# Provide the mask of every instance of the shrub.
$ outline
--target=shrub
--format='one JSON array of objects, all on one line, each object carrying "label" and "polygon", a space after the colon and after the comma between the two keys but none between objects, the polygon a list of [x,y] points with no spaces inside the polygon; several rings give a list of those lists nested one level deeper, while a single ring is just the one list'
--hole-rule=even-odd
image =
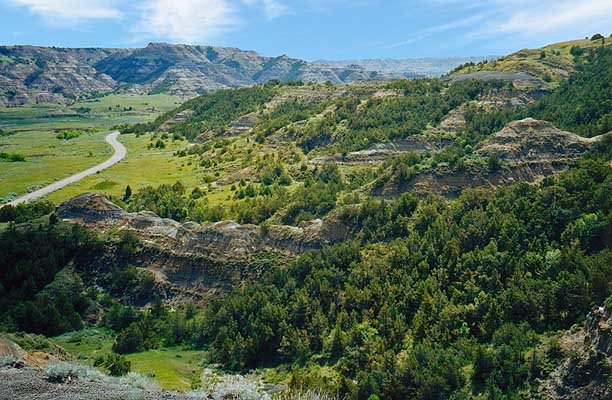
[{"label": "shrub", "polygon": [[74,379],[78,379],[92,382],[104,380],[105,375],[99,371],[91,367],[67,362],[57,362],[59,363],[52,364],[47,367],[46,372],[49,381],[57,383],[62,383]]},{"label": "shrub", "polygon": [[106,357],[103,362],[102,366],[106,368],[111,376],[123,376],[129,373],[131,368],[131,362],[124,357],[118,354],[114,353],[109,353]]},{"label": "shrub", "polygon": [[137,323],[133,323],[125,329],[121,331],[117,337],[112,350],[120,354],[127,354],[137,352],[143,350],[143,346],[144,340],[142,332],[139,327]]},{"label": "shrub", "polygon": [[119,380],[122,384],[147,391],[155,391],[160,389],[156,382],[155,382],[150,378],[141,374],[133,372],[129,372]]},{"label": "shrub", "polygon": [[18,359],[16,356],[12,355],[6,355],[0,357],[0,367],[12,366]]},{"label": "shrub", "polygon": [[[294,390],[283,394],[278,397],[277,400],[333,400],[340,399],[339,397],[322,392],[318,390],[299,390],[295,391]],[[367,400],[376,400],[379,398],[375,395],[373,395]]]},{"label": "shrub", "polygon": [[13,221],[15,220],[17,215],[15,207],[11,205],[5,205],[0,208],[0,222],[6,222]]},{"label": "shrub", "polygon": [[495,154],[491,154],[493,155],[490,155],[487,161],[487,165],[490,172],[495,172],[502,168],[502,162],[500,158]]},{"label": "shrub", "polygon": [[202,377],[202,383],[204,390],[201,392],[194,392],[191,396],[201,397],[201,398],[217,400],[235,399],[244,400],[271,400],[270,394],[260,392],[257,384],[253,381],[239,375],[235,375],[219,377],[209,373],[209,370],[206,370]]},{"label": "shrub", "polygon": [[270,395],[260,393],[256,384],[241,376],[235,376],[224,380],[216,385],[213,392],[211,395],[214,400],[236,399],[245,400],[266,400],[270,398]]},{"label": "shrub", "polygon": [[69,140],[77,138],[82,135],[83,132],[78,130],[65,130],[67,131],[62,131],[55,137],[58,139],[65,140]]},{"label": "shrub", "polygon": [[0,161],[18,162],[22,162],[26,161],[24,154],[16,153],[0,152]]}]

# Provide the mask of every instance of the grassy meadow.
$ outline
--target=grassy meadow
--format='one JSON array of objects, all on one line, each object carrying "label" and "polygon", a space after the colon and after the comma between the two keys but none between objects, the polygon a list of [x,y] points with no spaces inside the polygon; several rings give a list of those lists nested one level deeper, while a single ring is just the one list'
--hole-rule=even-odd
[{"label": "grassy meadow", "polygon": [[[199,383],[203,368],[201,363],[203,356],[203,351],[185,350],[179,347],[169,347],[125,355],[131,364],[131,370],[146,375],[154,377],[156,382],[163,388],[169,390],[188,391],[195,384]],[[92,328],[77,332],[72,332],[53,338],[53,342],[60,346],[80,362],[91,365],[96,357],[110,353],[114,339],[114,332],[104,329]]]},{"label": "grassy meadow", "polygon": [[[88,168],[101,162],[112,155],[112,149],[103,139],[116,124],[148,121],[176,106],[181,100],[175,96],[161,95],[141,96],[111,95],[105,97],[80,102],[68,107],[53,105],[30,105],[25,107],[0,109],[0,127],[5,133],[0,139],[0,152],[17,153],[26,157],[24,162],[12,162],[0,161],[0,198],[18,196]],[[186,144],[170,143],[163,149],[148,150],[150,137],[137,137],[131,135],[120,138],[128,150],[128,157],[110,170],[54,194],[52,200],[62,201],[77,193],[94,190],[109,194],[119,194],[128,183],[134,187],[157,183],[173,182],[184,177],[181,161],[171,155],[180,147],[184,148]],[[84,131],[80,136],[69,140],[57,139],[58,132],[69,129]]]},{"label": "grassy meadow", "polygon": [[123,194],[128,184],[135,191],[145,186],[157,186],[164,183],[174,183],[179,180],[188,186],[194,186],[198,184],[193,165],[189,165],[189,159],[176,157],[173,155],[176,151],[184,149],[187,145],[187,141],[167,141],[165,149],[148,148],[152,138],[149,134],[138,137],[134,135],[121,135],[119,139],[127,149],[127,154],[126,158],[114,166],[98,174],[86,178],[62,189],[50,195],[49,199],[55,202],[60,202],[82,193],[92,191],[108,195],[119,196]]}]

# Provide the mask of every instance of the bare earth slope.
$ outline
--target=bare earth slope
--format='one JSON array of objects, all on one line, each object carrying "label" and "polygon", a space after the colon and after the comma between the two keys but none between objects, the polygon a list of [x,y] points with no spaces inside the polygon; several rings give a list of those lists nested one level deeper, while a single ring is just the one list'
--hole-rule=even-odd
[{"label": "bare earth slope", "polygon": [[[591,138],[584,138],[572,133],[560,130],[548,122],[528,118],[512,122],[477,146],[474,157],[466,162],[460,167],[451,168],[445,164],[433,169],[419,172],[414,179],[400,187],[395,184],[385,186],[378,194],[387,197],[392,197],[402,192],[413,190],[420,193],[436,193],[450,197],[458,196],[466,187],[493,187],[512,184],[519,181],[532,182],[561,171],[575,163],[593,144],[598,142],[611,133]],[[493,155],[501,160],[501,168],[491,172],[484,161]]]}]

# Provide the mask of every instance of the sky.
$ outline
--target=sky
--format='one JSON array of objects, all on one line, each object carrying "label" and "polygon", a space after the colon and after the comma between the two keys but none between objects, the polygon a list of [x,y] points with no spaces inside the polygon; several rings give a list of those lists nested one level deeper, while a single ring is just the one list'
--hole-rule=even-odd
[{"label": "sky", "polygon": [[534,48],[555,42],[585,37],[599,32],[608,37],[612,31],[612,0],[302,0],[0,0],[0,44],[27,44],[66,47],[142,47],[151,42],[164,42],[236,47],[255,51],[268,56],[287,55],[311,61],[321,59],[335,60],[373,58],[403,58],[501,55],[523,48]]}]

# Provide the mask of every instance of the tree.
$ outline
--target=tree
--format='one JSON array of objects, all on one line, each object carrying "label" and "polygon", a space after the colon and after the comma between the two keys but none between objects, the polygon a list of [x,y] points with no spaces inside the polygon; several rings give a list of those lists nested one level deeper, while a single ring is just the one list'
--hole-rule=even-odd
[{"label": "tree", "polygon": [[113,351],[120,354],[127,354],[142,351],[144,342],[143,335],[137,323],[133,323],[125,329],[119,333],[113,346]]},{"label": "tree", "polygon": [[102,366],[107,369],[111,376],[122,376],[127,374],[131,369],[131,362],[124,357],[118,354],[114,353],[110,353],[104,358],[102,362],[95,362],[100,365],[97,366]]},{"label": "tree", "polygon": [[491,154],[488,159],[487,161],[487,165],[490,172],[497,172],[502,166],[502,162],[498,155],[496,154]]},{"label": "tree", "polygon": [[131,198],[132,194],[132,190],[129,184],[126,186],[125,193],[123,199],[124,202],[128,201]]},{"label": "tree", "polygon": [[15,207],[11,205],[5,205],[0,208],[0,222],[8,222],[13,221],[15,220],[17,215]]},{"label": "tree", "polygon": [[52,213],[49,217],[49,223],[50,225],[54,225],[58,223],[59,221],[57,215],[54,213]]}]

